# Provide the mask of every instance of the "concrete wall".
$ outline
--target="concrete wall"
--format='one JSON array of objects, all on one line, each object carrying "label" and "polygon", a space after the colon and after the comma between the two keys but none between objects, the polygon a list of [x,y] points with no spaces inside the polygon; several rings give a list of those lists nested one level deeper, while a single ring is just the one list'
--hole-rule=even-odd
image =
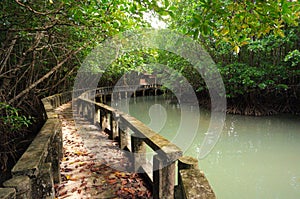
[{"label": "concrete wall", "polygon": [[10,199],[21,198],[26,199],[39,198],[54,198],[55,194],[54,189],[54,183],[60,183],[60,170],[59,163],[62,156],[62,137],[61,124],[57,116],[54,111],[55,108],[71,100],[71,92],[59,94],[42,99],[46,112],[47,120],[40,131],[25,152],[18,161],[11,171],[13,177],[3,183],[4,188],[0,188],[0,199]]}]

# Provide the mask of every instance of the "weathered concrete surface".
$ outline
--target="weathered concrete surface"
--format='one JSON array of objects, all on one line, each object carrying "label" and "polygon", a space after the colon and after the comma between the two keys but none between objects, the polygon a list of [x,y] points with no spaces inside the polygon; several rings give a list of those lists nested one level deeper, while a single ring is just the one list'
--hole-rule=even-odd
[{"label": "weathered concrete surface", "polygon": [[196,158],[189,156],[183,156],[179,158],[178,161],[178,170],[186,169],[190,169],[192,168],[197,169],[198,167],[198,160]]},{"label": "weathered concrete surface", "polygon": [[207,180],[203,172],[198,169],[184,169],[179,171],[180,176],[179,177],[179,185],[182,186],[184,192],[183,194],[184,198],[191,199],[215,199],[216,197]]},{"label": "weathered concrete surface", "polygon": [[122,114],[121,113],[120,118],[121,123],[123,123],[127,126],[135,133],[141,138],[143,138],[145,143],[155,151],[160,154],[160,155],[165,157],[166,161],[171,162],[175,161],[180,157],[183,155],[182,151],[179,147],[172,143],[168,140],[151,129],[143,123],[135,118],[127,114]]},{"label": "weathered concrete surface", "polygon": [[58,115],[53,111],[56,107],[71,100],[72,94],[70,91],[65,93],[59,94],[42,99],[43,104],[46,112],[43,116],[47,120],[42,128],[28,148],[15,165],[11,172],[13,177],[2,184],[5,188],[0,188],[0,198],[24,198],[22,199],[31,198],[54,198],[54,182],[60,182],[60,175],[59,164],[62,152],[62,143],[61,124],[58,119]]},{"label": "weathered concrete surface", "polygon": [[31,181],[29,177],[27,176],[17,176],[13,178],[4,182],[3,185],[8,188],[14,188],[16,191],[16,197],[18,198],[27,199],[31,199],[31,191],[32,189],[31,185]]},{"label": "weathered concrete surface", "polygon": [[16,192],[14,188],[0,188],[0,198],[3,199],[15,199],[16,197]]},{"label": "weathered concrete surface", "polygon": [[37,180],[37,183],[35,183],[39,186],[34,190],[37,190],[38,194],[32,193],[33,197],[37,198],[42,196],[42,198],[44,198],[49,197],[54,198],[55,194],[54,186],[54,182],[52,172],[52,165],[49,161],[48,163],[45,163],[41,169],[39,177],[35,180]]},{"label": "weathered concrete surface", "polygon": [[46,159],[53,140],[57,132],[59,132],[61,128],[58,119],[48,119],[36,137],[26,151],[19,160],[13,168],[12,171],[12,175],[15,176],[23,175],[32,177],[36,177],[38,175],[40,167],[44,163]]},{"label": "weathered concrete surface", "polygon": [[168,163],[166,166],[164,159],[158,155],[154,155],[153,158],[153,165],[155,169],[153,172],[153,197],[156,198],[172,199],[174,198],[175,178],[175,162],[171,163],[172,164]]},{"label": "weathered concrete surface", "polygon": [[[13,178],[9,181],[3,184],[5,185],[16,188],[17,194],[23,197],[20,198],[43,198],[50,197],[54,198],[55,193],[54,190],[54,175],[57,183],[60,179],[59,164],[59,158],[61,157],[60,153],[62,153],[60,145],[62,144],[57,142],[62,142],[61,138],[61,122],[57,119],[48,119],[36,137],[22,156],[13,168],[11,172],[12,172]],[[23,186],[23,191],[18,188],[17,180],[22,178],[29,177],[30,181],[28,183],[25,179],[22,183],[27,182],[30,188],[26,190]]]}]

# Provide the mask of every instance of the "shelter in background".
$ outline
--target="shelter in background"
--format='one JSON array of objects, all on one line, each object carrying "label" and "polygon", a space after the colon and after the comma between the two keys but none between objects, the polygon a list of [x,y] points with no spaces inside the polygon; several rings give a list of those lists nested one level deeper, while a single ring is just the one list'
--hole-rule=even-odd
[{"label": "shelter in background", "polygon": [[157,83],[157,79],[155,78],[157,78],[155,74],[142,73],[144,74],[140,75],[141,76],[140,81],[140,85],[146,85],[155,84]]}]

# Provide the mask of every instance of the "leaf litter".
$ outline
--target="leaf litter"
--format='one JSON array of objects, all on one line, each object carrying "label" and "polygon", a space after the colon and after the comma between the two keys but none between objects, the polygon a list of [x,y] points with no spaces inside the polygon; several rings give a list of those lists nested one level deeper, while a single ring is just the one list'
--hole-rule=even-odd
[{"label": "leaf litter", "polygon": [[[61,183],[55,185],[56,198],[61,199],[66,198],[70,199],[89,198],[151,198],[152,194],[151,192],[138,174],[121,171],[114,169],[109,165],[121,165],[124,167],[128,166],[129,162],[127,158],[118,147],[116,142],[109,140],[107,135],[102,131],[99,130],[88,136],[84,136],[77,131],[71,109],[71,103],[68,103],[57,108],[56,110],[62,122],[63,142],[63,149],[64,153],[61,163]],[[95,129],[95,126],[89,124],[87,130]],[[85,147],[87,143],[89,147]],[[97,143],[94,142],[96,138]]]}]

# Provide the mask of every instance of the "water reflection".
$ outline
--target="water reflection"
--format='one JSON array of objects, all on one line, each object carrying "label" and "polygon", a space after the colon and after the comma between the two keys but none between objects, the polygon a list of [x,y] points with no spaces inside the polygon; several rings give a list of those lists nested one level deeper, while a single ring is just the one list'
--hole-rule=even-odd
[{"label": "water reflection", "polygon": [[[288,199],[292,199],[299,198],[300,194],[300,118],[295,116],[286,115],[282,116],[262,117],[250,117],[234,115],[227,115],[225,126],[217,144],[210,154],[199,162],[199,166],[204,172],[208,178],[219,199],[233,199],[237,198],[250,199],[267,199],[271,198]],[[194,121],[198,121],[200,127],[194,138],[187,137],[182,139],[181,142],[186,142],[186,139],[194,139],[184,154],[196,157],[201,153],[200,145],[204,138],[208,128],[210,120],[210,113],[202,109],[200,115],[196,117],[195,111],[192,106],[183,107],[179,107],[175,104],[166,103],[162,98],[147,98],[137,98],[136,101],[131,100],[128,112],[153,128],[158,130],[160,134],[166,137],[170,140],[174,140],[174,132],[178,132],[182,111],[187,113],[188,120]],[[184,128],[181,133],[189,132],[194,130],[195,126],[191,125]],[[155,120],[151,120],[148,113],[150,108],[150,115],[154,116]],[[166,122],[160,115],[167,116]],[[122,104],[119,104],[119,108],[122,109]]]}]

